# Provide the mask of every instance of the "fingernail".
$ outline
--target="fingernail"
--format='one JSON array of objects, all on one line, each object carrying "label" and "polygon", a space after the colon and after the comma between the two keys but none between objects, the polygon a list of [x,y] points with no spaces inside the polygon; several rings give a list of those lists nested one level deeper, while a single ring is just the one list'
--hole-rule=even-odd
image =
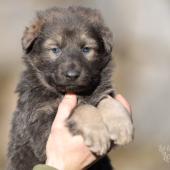
[{"label": "fingernail", "polygon": [[76,103],[77,101],[77,96],[74,94],[72,94],[68,93],[70,94],[65,94],[64,99],[63,97],[62,103]]},{"label": "fingernail", "polygon": [[74,94],[68,93],[70,94],[67,94],[63,97],[67,99],[72,99],[76,97],[76,95]]}]

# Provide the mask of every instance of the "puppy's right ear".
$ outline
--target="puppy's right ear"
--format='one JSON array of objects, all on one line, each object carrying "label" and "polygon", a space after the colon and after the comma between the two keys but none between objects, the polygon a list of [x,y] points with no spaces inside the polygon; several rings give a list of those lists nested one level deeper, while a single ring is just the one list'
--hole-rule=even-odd
[{"label": "puppy's right ear", "polygon": [[25,52],[25,53],[29,53],[31,51],[33,44],[40,33],[42,27],[44,22],[42,21],[44,20],[42,20],[38,18],[39,19],[35,19],[37,20],[33,22],[30,26],[25,28],[25,30],[23,34],[22,41],[21,39],[22,43],[22,47]]}]

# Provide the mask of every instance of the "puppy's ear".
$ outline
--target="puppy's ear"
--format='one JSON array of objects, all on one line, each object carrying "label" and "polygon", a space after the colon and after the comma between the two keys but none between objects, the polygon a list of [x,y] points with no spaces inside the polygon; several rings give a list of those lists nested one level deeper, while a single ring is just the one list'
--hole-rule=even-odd
[{"label": "puppy's ear", "polygon": [[104,44],[105,49],[107,53],[107,54],[111,54],[113,47],[113,36],[110,30],[108,29],[110,28],[104,27],[101,32],[102,33],[102,37]]},{"label": "puppy's ear", "polygon": [[25,30],[23,34],[22,41],[21,39],[22,43],[22,46],[23,50],[27,53],[31,50],[31,46],[32,48],[34,41],[35,43],[35,40],[38,36],[40,32],[44,22],[43,21],[42,19],[37,18],[30,26],[25,28]]}]

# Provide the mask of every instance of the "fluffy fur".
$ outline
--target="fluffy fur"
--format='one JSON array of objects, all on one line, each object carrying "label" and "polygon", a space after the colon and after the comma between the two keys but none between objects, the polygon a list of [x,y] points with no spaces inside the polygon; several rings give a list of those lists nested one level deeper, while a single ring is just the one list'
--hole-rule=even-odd
[{"label": "fluffy fur", "polygon": [[[57,108],[59,103],[66,92],[72,92],[77,94],[79,104],[89,104],[95,106],[99,103],[99,101],[107,95],[115,96],[111,85],[112,63],[111,59],[112,45],[112,35],[108,28],[104,25],[103,20],[98,11],[87,8],[79,7],[69,7],[68,9],[58,8],[52,8],[42,12],[38,12],[37,16],[32,25],[26,28],[22,40],[22,44],[24,51],[23,59],[26,66],[26,70],[23,73],[19,84],[16,90],[19,96],[17,107],[13,117],[8,154],[8,170],[32,170],[33,165],[40,163],[44,163],[46,159],[45,152],[45,147],[51,125],[54,119]],[[89,169],[96,169],[100,170],[105,169],[109,170],[111,167],[108,158],[106,156]],[[72,122],[67,124],[71,130],[76,122]]]}]

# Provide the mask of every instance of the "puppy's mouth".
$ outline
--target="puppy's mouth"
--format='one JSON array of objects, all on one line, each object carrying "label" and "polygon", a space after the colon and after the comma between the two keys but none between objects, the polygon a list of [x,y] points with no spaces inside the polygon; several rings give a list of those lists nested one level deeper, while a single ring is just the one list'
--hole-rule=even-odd
[{"label": "puppy's mouth", "polygon": [[88,93],[92,91],[92,87],[88,86],[79,85],[71,84],[69,85],[57,85],[56,88],[57,90],[63,93],[69,93],[69,92],[78,94],[81,93]]},{"label": "puppy's mouth", "polygon": [[88,95],[92,93],[96,87],[98,83],[99,82],[93,81],[88,81],[84,82],[84,81],[80,83],[81,82],[76,82],[70,81],[68,82],[56,81],[56,79],[49,79],[48,84],[54,88],[59,92],[64,93],[72,92],[72,93]]}]

